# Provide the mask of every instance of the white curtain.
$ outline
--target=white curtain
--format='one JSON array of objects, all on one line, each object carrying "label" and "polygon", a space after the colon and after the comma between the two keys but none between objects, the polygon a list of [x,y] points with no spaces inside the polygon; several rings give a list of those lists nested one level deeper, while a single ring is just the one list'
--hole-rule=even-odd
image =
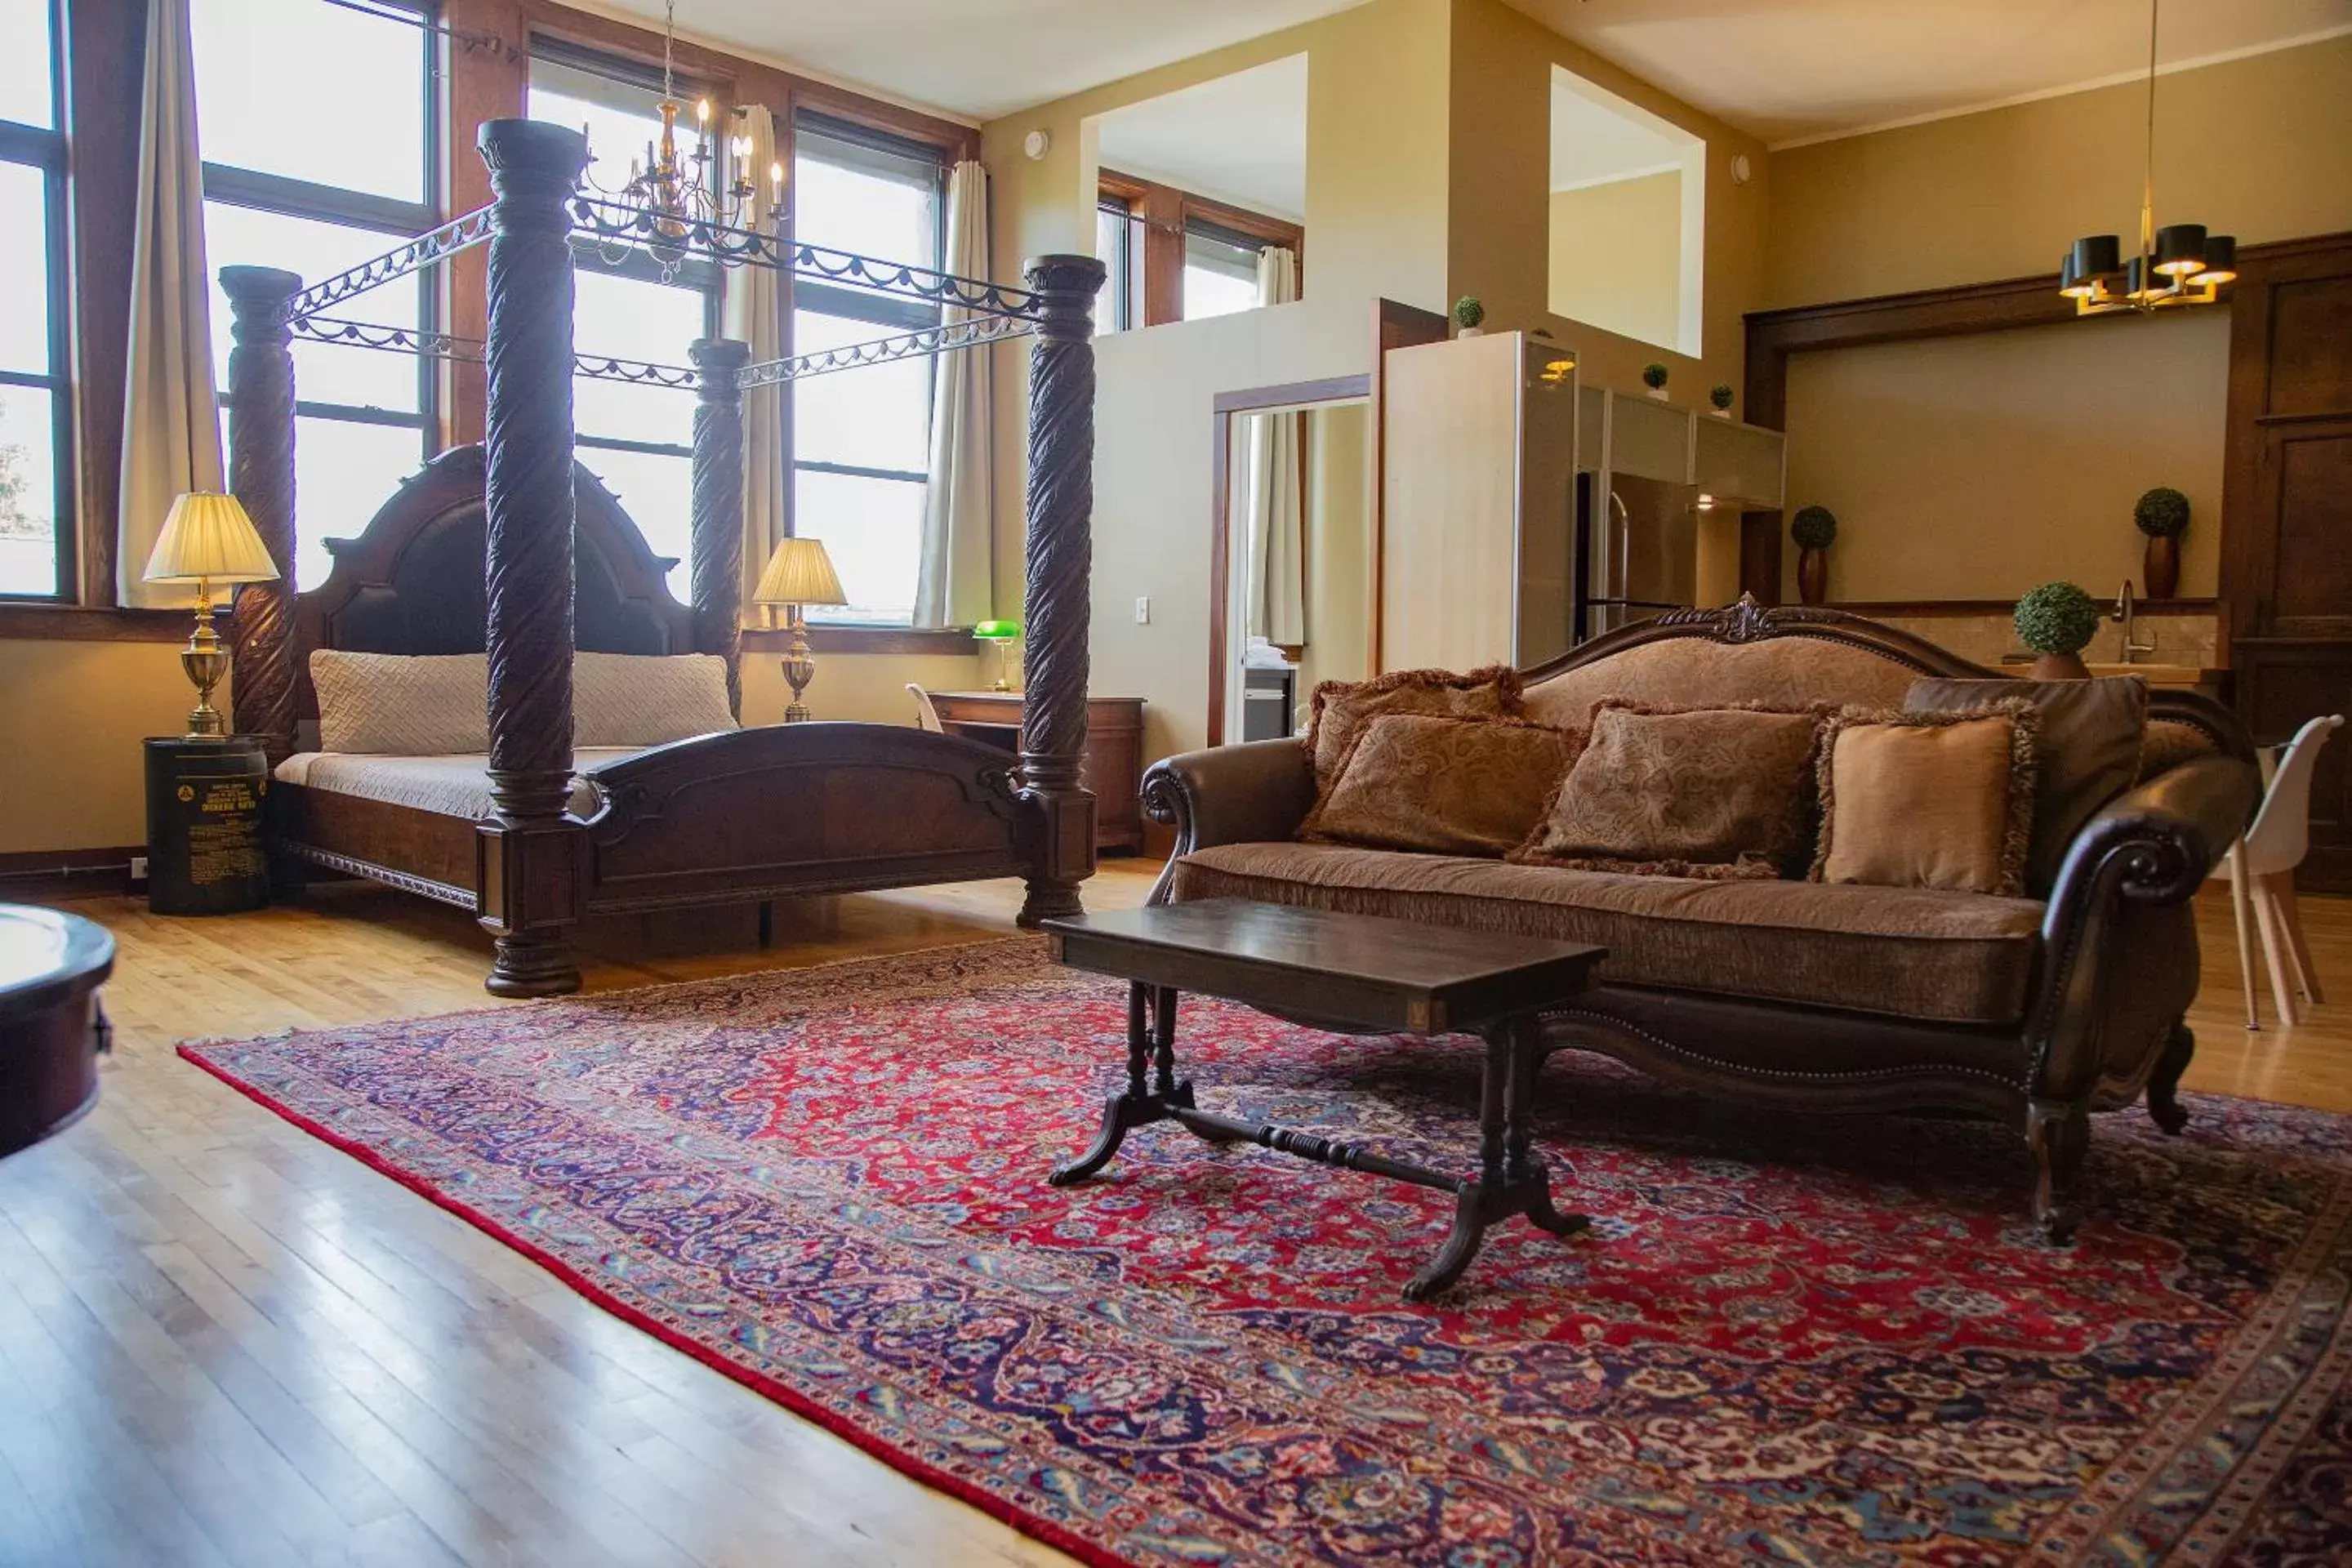
[{"label": "white curtain", "polygon": [[[992,615],[992,467],[988,349],[968,349],[935,357],[929,476],[914,624],[919,626],[970,626]],[[945,270],[966,277],[985,279],[990,273],[987,174],[979,162],[957,163],[948,178]],[[952,305],[943,310],[943,323],[950,325],[973,319],[973,312]]]},{"label": "white curtain", "polygon": [[173,500],[183,491],[225,489],[209,321],[210,286],[203,224],[202,164],[198,143],[189,0],[151,0],[148,8],[122,449],[117,525],[117,600],[125,606],[175,606],[194,602],[185,585],[147,584],[141,578]]},{"label": "white curtain", "polygon": [[[753,604],[753,591],[778,542],[785,536],[789,473],[783,432],[782,400],[791,395],[789,384],[756,388],[747,394],[744,410],[744,490],[741,613],[748,624],[759,624],[766,612]],[[726,337],[748,343],[753,363],[779,359],[783,352],[781,274],[769,267],[745,266],[727,270],[722,280],[722,331]],[[752,226],[763,230],[769,226],[770,168],[777,159],[773,117],[766,106],[746,105],[740,123],[751,145],[744,176],[758,192],[759,211]]]},{"label": "white curtain", "polygon": [[[1248,633],[1276,645],[1293,648],[1307,642],[1304,594],[1305,544],[1301,464],[1302,414],[1287,413],[1254,416],[1250,442],[1252,474],[1250,517],[1252,575]],[[1260,305],[1285,304],[1297,300],[1296,256],[1286,247],[1268,247],[1259,253],[1258,298]]]}]

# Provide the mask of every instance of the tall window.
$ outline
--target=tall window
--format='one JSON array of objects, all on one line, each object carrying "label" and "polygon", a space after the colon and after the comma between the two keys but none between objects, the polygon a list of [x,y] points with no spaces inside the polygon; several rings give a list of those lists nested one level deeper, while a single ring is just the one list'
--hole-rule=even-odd
[{"label": "tall window", "polygon": [[[667,577],[672,595],[682,602],[690,597],[692,392],[574,376],[574,415],[576,456],[614,492],[656,553],[675,560]],[[585,240],[574,242],[578,262],[573,339],[580,353],[683,366],[691,342],[715,333],[719,279],[712,263],[690,257],[666,280],[654,260],[634,250],[617,263]],[[660,74],[627,62],[538,39],[533,41],[529,99],[530,117],[583,128],[589,139],[591,180],[607,189],[618,189],[660,133]],[[680,95],[690,102],[700,89],[681,82]]]},{"label": "tall window", "polygon": [[72,537],[68,416],[65,369],[68,363],[64,282],[63,139],[57,127],[57,63],[51,0],[9,0],[0,6],[0,289],[9,304],[0,314],[0,597],[52,598],[70,596],[76,565]]},{"label": "tall window", "polygon": [[[909,625],[918,579],[929,457],[932,362],[918,357],[834,373],[793,383],[794,533],[824,540],[851,602],[822,618],[866,625]],[[805,243],[934,268],[941,265],[943,169],[938,151],[820,116],[801,115],[795,124],[794,234]],[[939,324],[940,310],[925,302],[803,280],[793,287],[793,353],[820,352]]]},{"label": "tall window", "polygon": [[1101,171],[1097,216],[1097,251],[1109,273],[1097,311],[1098,323],[1108,331],[1229,314],[1258,306],[1258,258],[1268,247],[1288,247],[1303,262],[1303,226],[1286,219],[1203,198],[1165,184],[1106,169]]},{"label": "tall window", "polygon": [[[216,382],[226,397],[232,316],[216,275],[227,264],[262,265],[293,271],[310,286],[386,252],[439,221],[428,176],[436,148],[431,102],[432,35],[412,23],[317,0],[194,0],[192,14],[201,146],[205,155],[206,259],[215,275],[212,322]],[[297,584],[315,587],[331,564],[324,540],[353,536],[427,453],[432,362],[399,354],[297,341],[292,352],[296,368]],[[356,297],[339,314],[367,322],[420,328],[430,321],[432,278],[428,272]],[[379,10],[412,8],[407,0],[377,0]]]}]

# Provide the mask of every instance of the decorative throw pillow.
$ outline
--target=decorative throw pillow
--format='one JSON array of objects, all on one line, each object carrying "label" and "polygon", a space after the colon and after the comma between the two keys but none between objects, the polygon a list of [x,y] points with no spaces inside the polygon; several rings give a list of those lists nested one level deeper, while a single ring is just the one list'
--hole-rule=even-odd
[{"label": "decorative throw pillow", "polygon": [[1595,706],[1591,731],[1533,832],[1508,858],[1517,863],[1710,879],[1765,879],[1798,873],[1811,820],[1815,750],[1824,712],[1777,710],[1759,706],[1671,709],[1609,698]]},{"label": "decorative throw pillow", "polygon": [[1465,673],[1429,669],[1394,671],[1360,682],[1324,681],[1313,691],[1307,743],[1320,790],[1329,788],[1349,747],[1373,717],[1390,713],[1432,714],[1482,720],[1517,718],[1521,714],[1519,673],[1509,666],[1496,665]]},{"label": "decorative throw pillow", "polygon": [[1985,707],[1946,713],[1875,713],[1853,709],[1829,721],[1820,763],[1821,830],[1811,877],[1816,881],[1927,888],[2022,897],[2034,813],[2038,710],[2029,700],[2011,698]]},{"label": "decorative throw pillow", "polygon": [[585,652],[574,655],[574,744],[583,747],[655,746],[739,727],[728,702],[725,659],[714,655],[643,656]]},{"label": "decorative throw pillow", "polygon": [[309,668],[320,710],[320,748],[323,752],[413,756],[479,753],[488,751],[486,655],[401,656],[318,649],[309,656]]},{"label": "decorative throw pillow", "polygon": [[2136,783],[2140,769],[2148,704],[2147,685],[2137,676],[2047,681],[1974,679],[1925,679],[1912,685],[1903,704],[1909,712],[1943,713],[1982,710],[1989,704],[2014,697],[2032,702],[2041,714],[2036,746],[2037,779],[2032,832],[2024,879],[2030,893],[2044,896],[2054,884],[2074,837],[2095,812]]},{"label": "decorative throw pillow", "polygon": [[1391,848],[1500,858],[1528,836],[1567,763],[1575,734],[1514,720],[1472,721],[1434,714],[1378,714],[1360,729],[1329,786],[1302,826],[1301,837]]}]

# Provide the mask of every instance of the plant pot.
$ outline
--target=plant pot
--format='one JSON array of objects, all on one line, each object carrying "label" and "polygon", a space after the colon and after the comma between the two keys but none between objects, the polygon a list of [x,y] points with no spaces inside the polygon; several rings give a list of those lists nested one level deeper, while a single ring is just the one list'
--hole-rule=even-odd
[{"label": "plant pot", "polygon": [[1801,547],[1798,562],[1797,579],[1801,603],[1807,605],[1820,605],[1826,602],[1827,550]]},{"label": "plant pot", "polygon": [[2042,653],[2033,662],[2029,670],[2030,678],[2036,680],[2086,679],[2090,678],[2090,671],[2078,653]]},{"label": "plant pot", "polygon": [[1480,326],[1467,326],[1457,329],[1456,337],[1465,339],[1484,336],[1486,330]]},{"label": "plant pot", "polygon": [[2144,563],[2144,583],[2146,596],[2152,599],[2165,600],[2173,598],[2178,592],[2179,570],[2179,546],[2177,535],[2150,536],[2147,542]]},{"label": "plant pot", "polygon": [[1731,410],[1725,408],[1710,408],[1709,412],[1711,416],[1719,419],[1727,420],[1731,418]]},{"label": "plant pot", "polygon": [[1654,400],[1664,401],[1667,399],[1668,394],[1666,388],[1645,388],[1645,395]]}]

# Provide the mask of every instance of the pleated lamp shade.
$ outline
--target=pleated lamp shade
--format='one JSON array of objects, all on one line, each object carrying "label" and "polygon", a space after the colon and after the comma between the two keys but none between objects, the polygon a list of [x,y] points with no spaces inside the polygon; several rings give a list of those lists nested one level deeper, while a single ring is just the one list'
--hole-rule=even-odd
[{"label": "pleated lamp shade", "polygon": [[755,603],[784,605],[842,605],[849,603],[822,541],[812,538],[791,537],[780,542],[765,568],[752,597]]},{"label": "pleated lamp shade", "polygon": [[280,574],[246,511],[234,495],[191,491],[176,498],[142,575],[148,582],[183,582],[246,583],[276,580]]}]

